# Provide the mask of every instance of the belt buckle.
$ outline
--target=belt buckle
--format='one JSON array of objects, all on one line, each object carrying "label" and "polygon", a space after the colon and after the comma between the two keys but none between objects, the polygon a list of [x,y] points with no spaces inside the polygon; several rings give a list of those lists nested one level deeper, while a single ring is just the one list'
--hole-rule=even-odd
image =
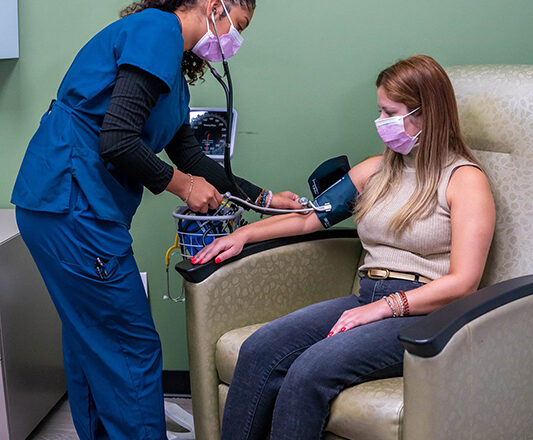
[{"label": "belt buckle", "polygon": [[[367,273],[368,276],[372,279],[379,280],[383,280],[389,278],[390,274],[390,270],[386,269],[370,269]],[[384,273],[384,275],[378,274],[377,275],[375,271],[385,272]]]}]

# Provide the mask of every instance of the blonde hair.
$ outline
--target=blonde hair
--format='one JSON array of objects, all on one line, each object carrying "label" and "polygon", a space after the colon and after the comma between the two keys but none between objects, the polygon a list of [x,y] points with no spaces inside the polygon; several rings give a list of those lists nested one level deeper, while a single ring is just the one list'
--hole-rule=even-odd
[{"label": "blonde hair", "polygon": [[[422,116],[422,132],[419,138],[419,146],[415,162],[416,176],[416,186],[412,195],[405,205],[393,216],[389,225],[389,230],[395,234],[400,234],[409,228],[413,223],[426,217],[435,209],[437,203],[438,189],[442,172],[450,160],[461,157],[479,165],[470,148],[465,144],[460,130],[457,105],[452,85],[445,71],[433,58],[423,55],[417,55],[398,62],[380,73],[376,82],[377,88],[382,87],[389,99],[406,105],[408,112],[420,107],[418,114]],[[360,221],[378,201],[393,195],[395,190],[400,184],[404,168],[403,155],[386,148],[381,165],[366,183],[364,190],[356,203],[354,213],[356,222]]]}]

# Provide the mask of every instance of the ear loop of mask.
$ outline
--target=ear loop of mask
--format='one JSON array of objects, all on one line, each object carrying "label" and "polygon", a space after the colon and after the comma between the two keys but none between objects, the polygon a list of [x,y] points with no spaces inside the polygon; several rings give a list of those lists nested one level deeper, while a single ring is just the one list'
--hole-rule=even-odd
[{"label": "ear loop of mask", "polygon": [[[222,56],[223,60],[226,59],[223,49],[218,31],[216,24],[215,17],[215,9],[213,9],[211,16],[211,18],[215,31],[216,36],[219,43],[220,49]],[[231,25],[229,33],[231,34],[233,29],[237,32],[230,15],[225,4],[223,0],[221,0],[221,3],[224,9],[226,15]],[[209,23],[207,22],[209,32],[211,32],[209,28]],[[206,19],[207,20],[207,16]]]},{"label": "ear loop of mask", "polygon": [[[411,115],[419,110],[421,108],[419,105],[419,107],[415,109],[407,114],[403,116],[403,121],[404,129],[405,131],[405,119],[406,117]],[[412,136],[413,139],[417,139],[418,142],[418,136],[422,133],[422,129],[414,136]],[[406,134],[408,134],[407,132]]]}]

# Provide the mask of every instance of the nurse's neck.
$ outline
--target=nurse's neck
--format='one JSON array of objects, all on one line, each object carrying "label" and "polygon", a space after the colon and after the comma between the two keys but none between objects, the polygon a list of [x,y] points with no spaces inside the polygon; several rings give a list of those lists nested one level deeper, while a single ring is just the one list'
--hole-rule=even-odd
[{"label": "nurse's neck", "polygon": [[207,26],[205,17],[200,17],[197,11],[193,9],[187,10],[176,10],[174,13],[180,22],[184,44],[184,51],[192,49],[202,37],[203,37],[207,30]]}]

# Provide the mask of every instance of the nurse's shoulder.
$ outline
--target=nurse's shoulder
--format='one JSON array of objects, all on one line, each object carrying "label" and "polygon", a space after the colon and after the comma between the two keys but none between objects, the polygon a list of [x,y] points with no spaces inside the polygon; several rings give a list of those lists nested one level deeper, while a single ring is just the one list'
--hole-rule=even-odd
[{"label": "nurse's shoulder", "polygon": [[117,66],[127,64],[135,66],[144,70],[163,80],[169,88],[173,87],[179,73],[183,56],[184,43],[178,18],[175,14],[156,9],[151,8],[132,14],[121,19],[115,23],[119,26],[114,41],[114,49]]},{"label": "nurse's shoulder", "polygon": [[359,192],[362,192],[369,178],[377,171],[381,164],[383,159],[383,155],[375,155],[377,156],[372,156],[366,159],[355,166],[349,171],[349,175],[352,181]]},{"label": "nurse's shoulder", "polygon": [[138,12],[121,18],[118,22],[133,24],[134,26],[143,25],[150,26],[155,23],[159,25],[168,26],[175,30],[179,30],[179,21],[176,15],[170,12],[166,12],[155,8],[148,8]]}]

